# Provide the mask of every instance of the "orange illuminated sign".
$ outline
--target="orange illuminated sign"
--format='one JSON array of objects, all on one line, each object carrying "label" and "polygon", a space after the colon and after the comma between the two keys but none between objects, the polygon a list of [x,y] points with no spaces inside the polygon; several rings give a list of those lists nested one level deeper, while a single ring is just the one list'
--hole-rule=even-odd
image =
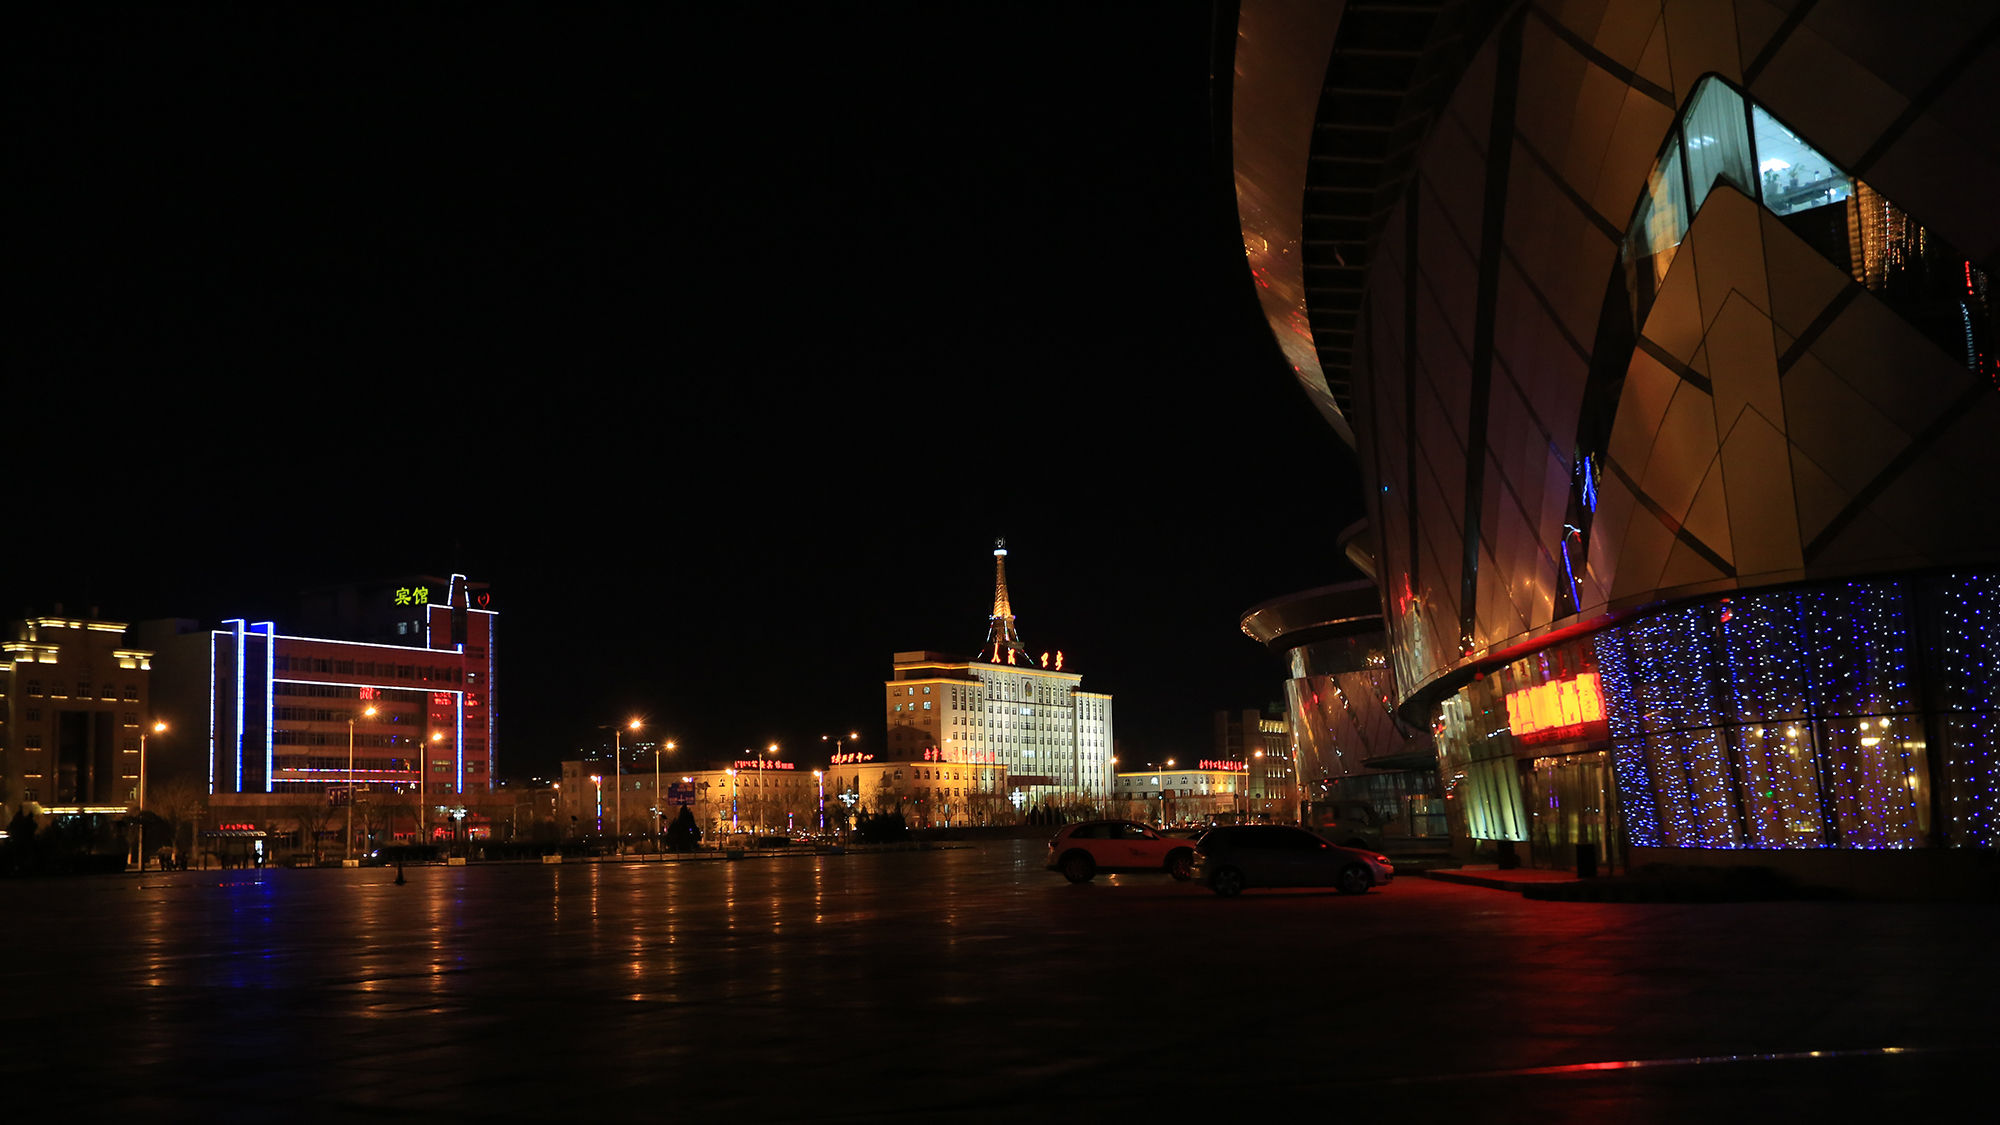
[{"label": "orange illuminated sign", "polygon": [[1505,697],[1511,731],[1516,739],[1532,744],[1567,741],[1608,733],[1605,728],[1605,714],[1598,675],[1593,672],[1510,692]]}]

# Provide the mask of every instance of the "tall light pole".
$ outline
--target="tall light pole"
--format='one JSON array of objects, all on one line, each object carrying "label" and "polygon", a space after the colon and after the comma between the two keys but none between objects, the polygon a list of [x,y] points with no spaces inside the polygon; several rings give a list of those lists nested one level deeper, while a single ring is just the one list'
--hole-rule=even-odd
[{"label": "tall light pole", "polygon": [[[146,770],[146,754],[147,730],[142,730],[139,742],[139,770],[137,792],[137,805],[143,813],[145,806]],[[164,721],[155,721],[150,728],[151,733],[164,733],[169,727]]]},{"label": "tall light pole", "polygon": [[[622,730],[614,725],[614,832],[616,839],[614,850],[614,855],[622,854],[622,795],[621,740]],[[623,729],[639,730],[642,725],[640,719],[634,718],[629,721]]]},{"label": "tall light pole", "polygon": [[[660,749],[656,748],[654,756],[655,768],[655,787],[653,793],[653,799],[655,819],[655,834],[657,838],[662,832],[662,823],[663,807],[659,767],[660,763]],[[664,750],[673,751],[678,747],[674,741],[670,740],[664,743]]]},{"label": "tall light pole", "polygon": [[739,825],[737,807],[737,784],[736,780],[737,770],[731,767],[726,772],[730,779],[731,791],[731,829],[732,833],[739,831]]},{"label": "tall light pole", "polygon": [[[345,835],[346,839],[345,859],[352,860],[353,826],[355,733],[356,716],[350,715],[347,720],[348,730],[348,761],[346,794],[347,810]],[[371,704],[360,713],[364,717],[373,717],[378,711]],[[317,855],[317,843],[314,849]]]},{"label": "tall light pole", "polygon": [[825,833],[824,772],[817,769],[813,771],[818,791],[818,825],[820,832]]},{"label": "tall light pole", "polygon": [[[428,810],[426,790],[426,782],[429,769],[429,748],[420,742],[419,748],[422,753],[419,775],[419,821],[416,831],[428,847]],[[430,736],[430,742],[434,744],[442,741],[444,737],[443,731],[434,731]]]},{"label": "tall light pole", "polygon": [[[145,810],[146,768],[146,751],[147,731],[142,729],[139,742],[138,782],[136,796],[136,806],[140,814],[140,824],[136,848],[139,868],[143,871],[145,862],[143,826],[143,814]],[[151,733],[163,733],[168,729],[167,724],[162,721],[156,721],[151,728]],[[177,838],[173,844],[177,850]]]}]

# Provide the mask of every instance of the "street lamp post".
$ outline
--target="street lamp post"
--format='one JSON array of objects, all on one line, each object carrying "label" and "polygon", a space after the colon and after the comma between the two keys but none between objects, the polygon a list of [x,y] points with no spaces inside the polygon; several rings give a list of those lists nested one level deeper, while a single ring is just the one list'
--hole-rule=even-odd
[{"label": "street lamp post", "polygon": [[[136,806],[139,812],[138,842],[135,846],[139,869],[143,872],[145,863],[143,823],[143,816],[145,809],[147,731],[142,729],[139,739],[139,756],[136,798]],[[156,721],[151,728],[151,733],[164,733],[167,729],[167,724],[162,721]]]},{"label": "street lamp post", "polygon": [[[352,860],[353,827],[354,783],[355,730],[356,716],[350,715],[347,720],[348,730],[348,761],[346,795],[347,810],[345,836],[345,859]],[[363,717],[373,717],[378,709],[370,705],[361,713]],[[317,844],[315,842],[315,855],[319,854]]]},{"label": "street lamp post", "polygon": [[[428,835],[428,811],[426,787],[427,775],[429,771],[429,749],[420,742],[419,746],[422,756],[419,773],[419,819],[417,831],[423,843],[428,846],[430,842]],[[444,734],[440,731],[433,731],[429,740],[434,744],[443,740]]]},{"label": "street lamp post", "polygon": [[731,795],[731,833],[740,831],[737,806],[737,769],[731,768],[725,771],[730,779]]},{"label": "street lamp post", "polygon": [[[614,856],[622,853],[622,796],[621,741],[622,730],[614,726],[614,831],[616,838]],[[638,730],[641,725],[640,720],[635,718],[627,723],[625,729]]]},{"label": "street lamp post", "polygon": [[[858,732],[848,732],[845,739],[835,738],[824,733],[821,737],[823,742],[833,741],[834,750],[829,762],[838,762],[842,753],[845,741],[858,741],[860,737]],[[820,771],[815,771],[815,775],[819,780],[819,821],[820,831],[825,832],[824,778]]]},{"label": "street lamp post", "polygon": [[[663,806],[660,773],[660,751],[657,747],[654,754],[655,772],[655,785],[653,797],[656,839],[662,835]],[[664,743],[664,749],[670,751],[677,749],[676,743],[670,740]]]}]

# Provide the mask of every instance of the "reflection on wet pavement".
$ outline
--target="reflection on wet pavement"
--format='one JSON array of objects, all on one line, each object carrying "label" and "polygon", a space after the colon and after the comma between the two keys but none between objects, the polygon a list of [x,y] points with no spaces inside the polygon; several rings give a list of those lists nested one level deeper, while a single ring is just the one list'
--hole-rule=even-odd
[{"label": "reflection on wet pavement", "polygon": [[1740,1114],[1748,1107],[1840,1107],[1844,1090],[1895,1091],[1968,1081],[1996,1061],[1989,1011],[2000,977],[1987,948],[2000,910],[1969,905],[1539,903],[1505,893],[1407,878],[1365,897],[1263,891],[1231,901],[1157,876],[1104,878],[1078,887],[1040,869],[1037,841],[940,851],[675,864],[564,864],[411,869],[399,888],[393,870],[235,871],[0,883],[10,925],[0,1076],[91,1114],[155,1112],[168,1118],[568,1116],[589,1105],[753,1115],[757,1119],[1005,1118],[1322,1104],[1478,1111],[1489,1120],[1535,1105],[1538,1116]]}]

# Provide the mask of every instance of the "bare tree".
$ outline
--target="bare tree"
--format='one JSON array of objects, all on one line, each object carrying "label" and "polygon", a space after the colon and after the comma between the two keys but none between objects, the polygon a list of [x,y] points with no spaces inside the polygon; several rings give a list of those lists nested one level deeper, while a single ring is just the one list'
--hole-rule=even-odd
[{"label": "bare tree", "polygon": [[344,817],[345,809],[332,805],[322,796],[317,800],[311,799],[313,795],[303,795],[300,801],[287,807],[286,812],[293,821],[296,829],[301,835],[301,846],[310,848],[315,865],[323,860],[323,834],[331,828],[337,811]]},{"label": "bare tree", "polygon": [[[167,825],[175,860],[178,864],[182,855],[180,841],[182,825],[191,822],[197,823],[206,817],[207,797],[203,787],[188,779],[176,778],[152,786],[148,794],[148,809]],[[199,840],[190,840],[190,848],[198,848]]]}]

